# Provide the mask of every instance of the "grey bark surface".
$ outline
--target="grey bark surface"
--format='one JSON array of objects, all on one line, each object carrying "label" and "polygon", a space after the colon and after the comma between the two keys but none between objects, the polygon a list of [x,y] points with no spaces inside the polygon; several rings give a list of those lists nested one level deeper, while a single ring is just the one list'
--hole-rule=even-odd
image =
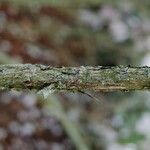
[{"label": "grey bark surface", "polygon": [[10,64],[6,65],[0,65],[0,90],[8,90],[12,89],[19,90],[27,89],[31,90],[34,89],[39,91],[50,86],[52,90],[59,91],[75,91],[84,90],[103,91],[126,90],[150,90],[150,67],[145,66],[143,67],[125,67],[121,66],[111,67],[105,67],[101,66],[93,67],[85,66],[87,67],[80,66],[82,67],[54,67],[41,65],[21,64]]}]

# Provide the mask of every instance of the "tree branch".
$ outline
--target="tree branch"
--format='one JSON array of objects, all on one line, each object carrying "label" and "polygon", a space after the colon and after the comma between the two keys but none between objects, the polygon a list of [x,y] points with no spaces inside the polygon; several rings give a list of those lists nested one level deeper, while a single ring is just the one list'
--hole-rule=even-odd
[{"label": "tree branch", "polygon": [[34,89],[39,91],[45,88],[50,87],[54,90],[59,91],[74,91],[85,90],[102,91],[125,90],[143,90],[150,89],[150,67],[144,66],[146,67],[125,67],[121,66],[111,67],[104,67],[100,66],[96,67],[82,67],[84,66],[78,67],[54,67],[41,65],[21,64],[17,64],[15,65],[0,65],[0,90],[8,90],[13,89],[17,90],[30,89],[30,90]]}]

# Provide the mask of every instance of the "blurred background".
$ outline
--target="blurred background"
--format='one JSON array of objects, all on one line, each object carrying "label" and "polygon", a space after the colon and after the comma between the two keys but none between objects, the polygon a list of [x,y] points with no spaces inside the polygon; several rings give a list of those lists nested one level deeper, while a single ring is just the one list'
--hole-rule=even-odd
[{"label": "blurred background", "polygon": [[[105,66],[126,65],[137,66],[150,65],[150,0],[144,0],[140,1],[136,0],[121,0],[117,1],[109,0],[49,0],[0,0],[0,64],[25,63],[35,64],[36,63],[54,66],[76,66],[87,65],[94,66],[101,65]],[[98,101],[82,93],[58,93],[51,95],[45,100],[31,93],[24,92],[8,91],[10,92],[0,92],[0,150],[95,150],[149,150],[150,144],[150,93],[147,91],[139,92],[141,91],[129,92],[94,93],[91,91],[85,91],[100,100]]]}]

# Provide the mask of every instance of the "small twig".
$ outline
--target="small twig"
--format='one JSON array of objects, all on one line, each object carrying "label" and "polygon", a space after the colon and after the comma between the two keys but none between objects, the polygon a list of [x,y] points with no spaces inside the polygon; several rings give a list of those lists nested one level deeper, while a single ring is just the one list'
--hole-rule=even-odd
[{"label": "small twig", "polygon": [[84,91],[79,90],[78,92],[79,92],[86,95],[92,99],[99,104],[101,100],[92,95],[91,94]]}]

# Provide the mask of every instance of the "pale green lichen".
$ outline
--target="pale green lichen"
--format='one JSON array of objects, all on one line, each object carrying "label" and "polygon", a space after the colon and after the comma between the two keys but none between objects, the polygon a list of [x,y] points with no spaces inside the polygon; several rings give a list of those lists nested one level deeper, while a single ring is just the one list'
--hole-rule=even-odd
[{"label": "pale green lichen", "polygon": [[55,89],[54,85],[50,85],[50,86],[44,88],[37,92],[37,94],[41,95],[45,98],[43,99],[47,99],[49,95],[53,94],[56,90]]}]

